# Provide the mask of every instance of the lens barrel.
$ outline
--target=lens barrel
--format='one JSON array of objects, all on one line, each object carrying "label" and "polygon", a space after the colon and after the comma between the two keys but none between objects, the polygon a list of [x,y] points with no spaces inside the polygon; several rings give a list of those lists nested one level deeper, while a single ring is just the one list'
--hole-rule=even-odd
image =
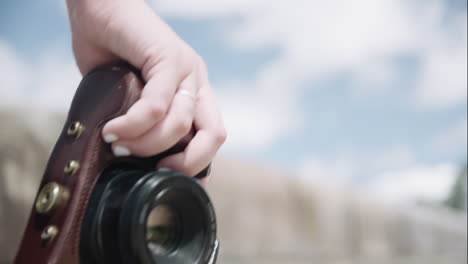
[{"label": "lens barrel", "polygon": [[216,252],[217,248],[216,233],[216,221],[214,209],[206,192],[196,180],[174,171],[150,171],[142,169],[125,169],[114,167],[103,172],[99,179],[91,197],[82,227],[80,249],[81,263],[96,264],[207,264]]}]

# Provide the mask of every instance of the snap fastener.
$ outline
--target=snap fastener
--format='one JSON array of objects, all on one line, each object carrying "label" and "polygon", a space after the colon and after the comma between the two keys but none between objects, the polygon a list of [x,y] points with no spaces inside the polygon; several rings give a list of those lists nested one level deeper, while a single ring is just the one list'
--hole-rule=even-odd
[{"label": "snap fastener", "polygon": [[59,207],[63,205],[69,198],[69,194],[68,190],[55,182],[52,182],[45,185],[41,190],[38,195],[35,206],[37,213],[42,214],[48,214],[54,211]]},{"label": "snap fastener", "polygon": [[76,138],[77,138],[83,133],[85,129],[84,125],[82,125],[79,121],[75,121],[73,122],[72,122],[67,131],[67,134]]},{"label": "snap fastener", "polygon": [[79,170],[80,166],[79,162],[75,160],[72,160],[68,162],[68,163],[64,168],[64,173],[69,174],[74,174]]},{"label": "snap fastener", "polygon": [[43,242],[50,243],[57,235],[59,231],[57,227],[54,225],[48,225],[50,226],[46,226],[41,233],[41,238]]}]

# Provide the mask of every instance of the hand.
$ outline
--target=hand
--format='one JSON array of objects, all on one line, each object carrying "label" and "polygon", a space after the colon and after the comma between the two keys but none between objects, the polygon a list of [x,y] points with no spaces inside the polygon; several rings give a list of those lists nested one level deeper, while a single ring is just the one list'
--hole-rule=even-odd
[{"label": "hand", "polygon": [[157,167],[164,167],[183,172],[192,176],[198,173],[210,163],[225,140],[226,134],[214,96],[209,84],[206,66],[200,56],[171,30],[169,26],[161,20],[143,0],[67,0],[72,32],[74,53],[80,70],[84,75],[97,66],[114,62],[120,59],[124,59],[140,70],[146,83],[139,100],[129,109],[127,113],[108,122],[103,128],[102,135],[105,141],[112,144],[112,148],[116,156],[133,155],[143,157],[151,156],[163,152],[171,147],[187,134],[193,126],[197,132],[184,151],[165,158],[158,163]]}]

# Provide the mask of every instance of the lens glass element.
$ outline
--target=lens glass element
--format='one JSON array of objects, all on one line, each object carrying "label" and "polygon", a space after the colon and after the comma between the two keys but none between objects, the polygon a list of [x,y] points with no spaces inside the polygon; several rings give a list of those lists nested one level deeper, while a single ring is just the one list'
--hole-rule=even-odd
[{"label": "lens glass element", "polygon": [[147,222],[147,240],[148,248],[156,255],[166,255],[171,253],[176,247],[179,230],[179,222],[177,214],[175,209],[169,205],[163,204],[159,204],[153,208],[148,217]]}]

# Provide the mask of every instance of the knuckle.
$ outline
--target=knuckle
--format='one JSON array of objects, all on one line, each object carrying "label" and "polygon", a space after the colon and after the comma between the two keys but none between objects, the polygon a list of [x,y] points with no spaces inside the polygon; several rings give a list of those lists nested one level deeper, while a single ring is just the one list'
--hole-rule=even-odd
[{"label": "knuckle", "polygon": [[147,48],[143,48],[144,52],[144,61],[141,67],[141,71],[143,76],[145,80],[149,80],[163,65],[171,62],[171,51],[167,46],[162,47],[158,47],[158,45],[150,43]]},{"label": "knuckle", "polygon": [[174,40],[172,45],[166,44],[162,48],[157,45],[150,45],[146,50],[145,62],[142,68],[143,76],[147,79],[154,74],[154,71],[156,71],[162,67],[177,69],[178,73],[186,76],[196,69],[200,63],[204,64],[203,60],[188,44],[181,40]]},{"label": "knuckle", "polygon": [[152,156],[151,150],[153,149],[149,148],[148,147],[147,143],[146,145],[143,144],[144,142],[140,140],[132,140],[130,141],[126,141],[124,144],[127,149],[129,149],[132,154],[132,155],[136,155],[140,157],[147,157]]},{"label": "knuckle", "polygon": [[154,155],[158,153],[160,149],[160,145],[156,143],[158,143],[159,142],[151,138],[147,138],[145,139],[139,140],[135,142],[133,146],[131,146],[132,153],[140,157],[149,157]]},{"label": "knuckle", "polygon": [[195,55],[197,56],[198,67],[202,70],[200,71],[206,72],[207,70],[207,65],[203,58],[199,55]]},{"label": "knuckle", "polygon": [[225,128],[224,127],[220,127],[222,128],[219,128],[213,132],[213,137],[215,142],[219,145],[221,145],[226,141],[227,137],[227,132]]},{"label": "knuckle", "polygon": [[203,59],[204,58],[199,57],[198,64],[198,69],[203,79],[205,79],[205,81],[208,81],[208,69],[206,63]]},{"label": "knuckle", "polygon": [[188,74],[194,71],[199,63],[199,57],[198,55],[191,47],[184,43],[184,45],[182,45],[180,49],[180,53],[178,53],[178,63],[181,67],[181,69],[183,69],[184,74]]},{"label": "knuckle", "polygon": [[150,118],[153,119],[159,119],[163,117],[166,114],[167,108],[164,104],[160,103],[156,104],[153,103],[148,105],[148,113]]},{"label": "knuckle", "polygon": [[182,42],[180,46],[180,53],[183,57],[188,58],[194,59],[197,54],[195,52],[191,46],[184,42]]},{"label": "knuckle", "polygon": [[181,48],[177,49],[172,49],[170,53],[168,53],[168,61],[172,61],[173,64],[178,65],[182,64],[186,56],[186,54],[183,49],[179,49]]},{"label": "knuckle", "polygon": [[179,135],[184,135],[188,133],[190,131],[192,124],[191,120],[188,118],[182,118],[178,121],[177,121],[174,128],[176,134],[177,133]]},{"label": "knuckle", "polygon": [[152,67],[147,68],[155,68],[154,65],[164,65],[165,68],[171,68],[176,69],[179,75],[184,76],[188,75],[195,70],[198,65],[200,60],[198,55],[188,44],[181,40],[176,40],[174,44],[168,45],[164,52],[159,54],[154,61],[157,63],[151,63]]},{"label": "knuckle", "polygon": [[154,149],[148,148],[142,148],[142,149],[137,152],[139,153],[135,153],[142,157],[149,157],[155,154],[157,154],[152,150]]}]

